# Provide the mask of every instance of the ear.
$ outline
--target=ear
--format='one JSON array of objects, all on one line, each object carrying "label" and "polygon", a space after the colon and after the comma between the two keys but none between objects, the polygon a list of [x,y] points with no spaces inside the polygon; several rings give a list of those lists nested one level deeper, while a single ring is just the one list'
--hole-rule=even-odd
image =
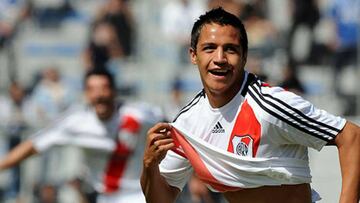
[{"label": "ear", "polygon": [[243,57],[242,63],[242,67],[246,67],[245,66],[247,62],[247,55],[246,53]]},{"label": "ear", "polygon": [[189,53],[191,61],[192,64],[197,65],[197,59],[196,50],[192,49],[194,48],[189,48]]}]

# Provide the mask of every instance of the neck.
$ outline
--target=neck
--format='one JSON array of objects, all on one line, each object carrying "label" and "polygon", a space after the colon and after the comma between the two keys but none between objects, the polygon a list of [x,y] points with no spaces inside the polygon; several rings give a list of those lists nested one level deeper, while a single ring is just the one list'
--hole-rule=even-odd
[{"label": "neck", "polygon": [[245,74],[245,70],[241,75],[238,81],[239,82],[234,83],[234,85],[230,87],[225,91],[221,92],[217,92],[209,90],[210,89],[205,89],[206,94],[210,103],[211,107],[215,108],[219,108],[225,105],[231,101],[237,94],[240,90],[243,83],[244,78]]}]

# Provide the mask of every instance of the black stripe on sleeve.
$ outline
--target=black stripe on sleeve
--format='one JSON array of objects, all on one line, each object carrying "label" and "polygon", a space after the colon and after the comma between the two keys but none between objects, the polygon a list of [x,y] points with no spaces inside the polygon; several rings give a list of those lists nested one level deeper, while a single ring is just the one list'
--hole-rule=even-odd
[{"label": "black stripe on sleeve", "polygon": [[[307,120],[309,120],[309,122],[311,122],[334,131],[338,133],[342,129],[338,129],[334,127],[318,121],[312,118],[307,116],[299,110],[293,107],[281,100],[268,94],[262,93],[263,96],[266,97],[270,98],[278,102],[286,107],[286,108],[290,109],[295,112],[300,116]],[[259,88],[261,88],[260,85],[261,84],[255,83]]]},{"label": "black stripe on sleeve", "polygon": [[[250,95],[261,108],[271,115],[288,124],[299,130],[323,140],[328,142],[329,141],[333,139],[333,135],[332,135],[325,131],[325,132],[326,133],[322,132],[330,137],[328,138],[327,138],[322,135],[318,132],[312,132],[300,125],[301,124],[305,126],[309,126],[306,122],[304,122],[292,115],[285,111],[281,110],[277,107],[277,108],[270,102],[266,100],[255,90],[254,89],[256,88],[252,88],[253,91],[257,94],[258,94],[261,99],[273,107],[282,112],[293,119],[299,123],[293,122],[290,121],[290,120],[283,117],[275,112],[271,110],[261,103],[261,101],[256,97],[252,91],[248,91]],[[310,126],[313,130],[317,130],[318,129],[314,129],[314,126]]]}]

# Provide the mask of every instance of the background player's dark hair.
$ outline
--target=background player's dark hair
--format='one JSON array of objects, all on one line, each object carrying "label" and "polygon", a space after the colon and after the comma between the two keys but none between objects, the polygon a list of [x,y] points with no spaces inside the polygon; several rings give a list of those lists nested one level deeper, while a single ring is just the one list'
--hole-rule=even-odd
[{"label": "background player's dark hair", "polygon": [[200,16],[198,20],[194,23],[191,34],[191,48],[196,51],[196,48],[202,27],[206,24],[210,24],[213,23],[218,24],[223,26],[226,25],[230,25],[238,29],[240,33],[240,43],[242,51],[242,52],[244,59],[247,55],[248,47],[248,41],[246,31],[240,19],[234,15],[224,10],[224,9],[220,7],[211,10]]},{"label": "background player's dark hair", "polygon": [[93,69],[92,69],[87,72],[86,73],[84,79],[84,85],[86,88],[86,84],[87,80],[89,77],[94,75],[99,76],[103,76],[107,78],[109,82],[111,88],[114,90],[116,89],[116,86],[114,78],[112,74],[108,72],[105,68],[95,68]]}]

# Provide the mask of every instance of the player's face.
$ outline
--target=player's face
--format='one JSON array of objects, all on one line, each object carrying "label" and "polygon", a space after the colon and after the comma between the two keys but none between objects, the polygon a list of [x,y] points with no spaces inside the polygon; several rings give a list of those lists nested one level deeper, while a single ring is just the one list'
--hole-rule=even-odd
[{"label": "player's face", "polygon": [[99,75],[93,75],[89,77],[88,76],[86,83],[86,96],[90,104],[94,107],[98,117],[102,120],[103,120],[107,119],[111,117],[114,109],[114,91],[111,87],[111,86],[107,77]]},{"label": "player's face", "polygon": [[205,90],[208,95],[210,100],[216,97],[215,102],[209,101],[215,107],[219,107],[227,103],[239,91],[244,70],[243,70],[245,62],[245,57],[242,57],[242,53],[240,41],[240,32],[232,26],[228,25],[224,26],[212,23],[213,24],[207,24],[202,27],[197,45],[196,50],[189,49],[192,63],[197,65],[199,70],[201,79]]}]

